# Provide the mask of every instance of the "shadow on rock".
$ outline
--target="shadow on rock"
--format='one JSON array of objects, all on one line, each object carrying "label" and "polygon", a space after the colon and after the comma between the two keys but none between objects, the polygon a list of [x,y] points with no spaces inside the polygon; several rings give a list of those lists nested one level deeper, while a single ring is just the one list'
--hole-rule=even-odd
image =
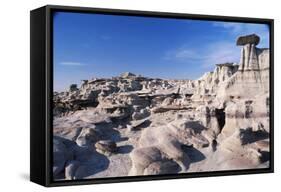
[{"label": "shadow on rock", "polygon": [[265,139],[269,137],[269,134],[267,132],[259,130],[260,131],[253,131],[252,128],[250,128],[243,130],[242,128],[240,131],[240,136],[242,143],[242,145],[244,145],[256,142],[257,141]]},{"label": "shadow on rock", "polygon": [[119,131],[112,128],[116,127],[117,126],[111,123],[100,123],[102,124],[97,124],[96,126],[96,130],[97,130],[100,136],[99,140],[111,140],[117,142],[126,140],[126,138],[122,138]]},{"label": "shadow on rock", "polygon": [[260,159],[261,163],[264,163],[270,160],[270,152],[266,151],[260,151],[261,155]]},{"label": "shadow on rock", "polygon": [[189,121],[187,122],[186,123],[186,127],[187,127],[191,128],[194,132],[195,134],[199,134],[204,130],[207,128],[205,127],[198,121]]},{"label": "shadow on rock", "polygon": [[137,130],[138,130],[146,128],[150,126],[151,122],[150,120],[146,120],[144,121],[139,125],[134,128]]},{"label": "shadow on rock", "polygon": [[129,153],[133,150],[133,146],[131,145],[126,145],[118,147],[118,151],[117,152],[121,154],[125,154]]},{"label": "shadow on rock", "polygon": [[204,154],[198,150],[196,148],[184,145],[183,144],[182,148],[185,153],[187,153],[187,154],[189,157],[191,161],[191,163],[193,163],[201,161],[205,159],[206,158]]},{"label": "shadow on rock", "polygon": [[95,151],[94,151],[92,155],[92,157],[88,162],[83,164],[83,165],[85,168],[83,175],[83,177],[93,176],[98,173],[107,169],[109,165],[110,162],[108,158],[104,155]]}]

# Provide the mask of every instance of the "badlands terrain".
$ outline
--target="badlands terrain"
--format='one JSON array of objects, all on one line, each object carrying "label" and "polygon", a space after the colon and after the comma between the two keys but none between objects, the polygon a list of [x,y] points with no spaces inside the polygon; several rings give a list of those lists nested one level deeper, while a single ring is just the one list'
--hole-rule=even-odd
[{"label": "badlands terrain", "polygon": [[141,76],[126,72],[117,77],[83,80],[79,88],[76,84],[70,85],[69,90],[64,92],[54,92],[53,99],[54,106],[53,111],[53,175],[56,180],[65,180],[125,176],[169,174],[193,172],[265,168],[269,167],[270,146],[269,137],[269,48],[257,48],[260,39],[256,34],[238,37],[236,44],[241,47],[241,58],[239,64],[231,63],[214,64],[214,71],[208,72],[196,80],[175,80],[161,79]]}]

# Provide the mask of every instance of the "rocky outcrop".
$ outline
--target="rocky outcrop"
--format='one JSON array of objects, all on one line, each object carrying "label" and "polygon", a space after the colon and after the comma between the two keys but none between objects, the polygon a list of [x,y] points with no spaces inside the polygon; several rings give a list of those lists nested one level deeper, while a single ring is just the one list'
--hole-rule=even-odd
[{"label": "rocky outcrop", "polygon": [[[144,174],[145,170],[149,168],[154,163],[160,161],[166,163],[167,159],[174,162],[174,165],[171,161],[169,164],[165,164],[165,168],[168,165],[174,166],[175,162],[179,167],[178,172],[185,172],[189,169],[190,159],[188,154],[182,151],[182,146],[188,146],[192,147],[201,148],[208,147],[209,143],[207,139],[199,134],[206,128],[195,121],[189,121],[186,119],[178,119],[164,126],[152,127],[143,131],[138,144],[139,147],[130,154],[133,164],[130,174],[135,175]],[[151,159],[151,155],[158,154],[157,157]],[[163,165],[157,165],[160,167]]]},{"label": "rocky outcrop", "polygon": [[263,49],[257,48],[255,43],[248,43],[242,46],[240,64],[237,72],[231,78],[221,90],[221,96],[227,98],[225,97],[251,98],[257,95],[265,94],[269,92],[269,49]]},{"label": "rocky outcrop", "polygon": [[235,98],[251,98],[257,95],[261,94],[268,93],[269,89],[269,49],[263,49],[255,47],[259,42],[259,38],[256,34],[240,37],[239,37],[237,41],[237,45],[242,46],[241,52],[240,63],[238,64],[231,63],[217,64],[215,69],[213,72],[209,72],[205,74],[199,79],[195,82],[196,86],[193,96],[194,101],[196,100],[203,101],[201,100],[207,101],[214,98],[219,97],[220,100],[227,100]]},{"label": "rocky outcrop", "polygon": [[269,103],[267,102],[269,97],[268,95],[263,95],[255,97],[251,100],[247,99],[241,99],[238,101],[232,102],[228,102],[225,109],[225,114],[226,116],[225,121],[225,125],[222,131],[220,136],[224,138],[229,136],[233,134],[237,129],[244,129],[251,128],[256,131],[264,131],[269,132]]},{"label": "rocky outcrop", "polygon": [[96,132],[94,128],[82,128],[82,129],[76,140],[77,145],[82,146],[80,147],[87,146],[88,146],[94,143],[98,140],[98,135],[97,130]]},{"label": "rocky outcrop", "polygon": [[225,63],[221,64],[216,64],[216,69],[212,72],[205,73],[201,78],[195,81],[196,87],[193,96],[192,95],[193,100],[197,100],[201,101],[208,100],[211,98],[215,98],[217,96],[219,88],[223,86],[224,83],[225,85],[228,81],[238,70],[239,65],[238,65],[234,63]]},{"label": "rocky outcrop", "polygon": [[169,174],[191,172],[229,170],[259,168],[268,167],[270,150],[270,144],[269,137],[270,133],[269,116],[270,111],[269,78],[269,49],[256,48],[260,40],[258,36],[254,34],[237,38],[236,44],[241,47],[241,58],[238,64],[230,62],[217,64],[212,72],[207,72],[200,78],[196,80],[182,79],[164,79],[145,77],[128,72],[115,77],[107,78],[95,78],[87,80],[83,80],[80,87],[74,84],[65,92],[54,92],[53,99],[53,109],[54,119],[53,123],[54,145],[53,173],[55,179],[73,179],[141,175]]}]

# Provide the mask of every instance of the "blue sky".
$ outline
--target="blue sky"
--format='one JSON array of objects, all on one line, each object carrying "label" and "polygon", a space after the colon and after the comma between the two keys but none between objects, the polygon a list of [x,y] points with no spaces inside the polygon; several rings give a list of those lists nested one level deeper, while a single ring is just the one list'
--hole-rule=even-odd
[{"label": "blue sky", "polygon": [[196,79],[208,71],[212,71],[217,63],[230,62],[239,62],[240,48],[235,45],[238,36],[255,33],[261,37],[261,41],[258,47],[269,47],[269,30],[267,25],[261,24],[236,23],[207,21],[170,19],[140,17],[130,16],[116,16],[96,14],[77,13],[57,12],[54,17],[54,90],[58,91],[62,91],[67,89],[69,85],[73,83],[80,84],[81,80],[96,77],[107,77],[118,76],[120,73],[128,71],[150,77],[156,77],[170,79]]}]

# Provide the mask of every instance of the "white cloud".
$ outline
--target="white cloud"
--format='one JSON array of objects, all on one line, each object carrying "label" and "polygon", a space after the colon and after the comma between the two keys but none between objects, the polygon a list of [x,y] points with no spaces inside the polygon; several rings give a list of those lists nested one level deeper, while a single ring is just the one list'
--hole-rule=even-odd
[{"label": "white cloud", "polygon": [[240,54],[240,47],[238,47],[232,42],[216,42],[218,43],[208,44],[208,45],[197,48],[192,48],[192,46],[183,46],[180,48],[173,51],[168,51],[165,55],[164,59],[169,60],[176,62],[181,62],[185,63],[190,62],[194,62],[198,63],[199,66],[203,68],[207,68],[211,70],[215,67],[215,64],[217,64],[229,62],[239,62]]},{"label": "white cloud", "polygon": [[85,66],[86,64],[78,62],[70,62],[66,61],[64,62],[60,62],[60,65],[69,66]]},{"label": "white cloud", "polygon": [[209,68],[214,67],[215,64],[217,64],[229,62],[233,62],[237,63],[239,62],[240,54],[240,48],[231,42],[217,42],[219,43],[212,44],[208,46],[205,52],[204,57],[202,60],[202,62],[201,66],[204,68]]},{"label": "white cloud", "polygon": [[193,49],[188,46],[185,45],[177,49],[168,51],[165,54],[164,59],[167,60],[175,60],[179,61],[194,60],[200,60],[201,58],[197,51]]},{"label": "white cloud", "polygon": [[181,62],[185,63],[190,62],[195,62],[203,68],[207,69],[212,70],[216,64],[228,62],[239,62],[240,56],[240,51],[241,47],[237,46],[236,47],[235,38],[244,35],[252,34],[254,33],[260,36],[261,40],[258,46],[264,48],[269,46],[269,30],[267,25],[263,24],[244,23],[228,22],[214,22],[212,26],[222,28],[228,34],[227,39],[229,40],[212,43],[208,43],[204,44],[199,47],[193,45],[185,44],[177,49],[170,51],[166,52],[164,59],[169,60],[176,62]]},{"label": "white cloud", "polygon": [[244,24],[239,23],[223,22],[215,22],[214,21],[213,26],[217,27],[221,27],[231,31],[231,32],[235,33],[239,33],[243,30],[243,26],[242,25]]},{"label": "white cloud", "polygon": [[175,57],[181,59],[193,59],[197,58],[197,53],[195,51],[191,50],[183,49],[185,50],[179,50],[179,51],[175,53]]}]

